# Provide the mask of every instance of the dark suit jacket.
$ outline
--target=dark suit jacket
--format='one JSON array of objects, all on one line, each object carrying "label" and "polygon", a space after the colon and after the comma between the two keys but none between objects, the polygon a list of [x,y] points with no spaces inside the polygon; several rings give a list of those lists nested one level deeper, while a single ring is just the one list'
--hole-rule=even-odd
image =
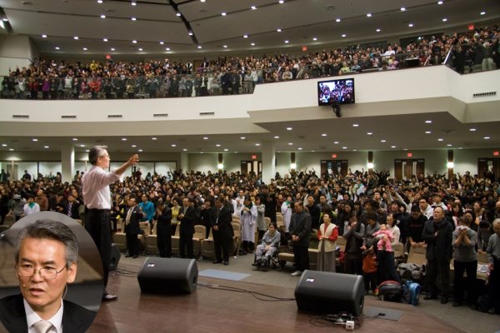
[{"label": "dark suit jacket", "polygon": [[[143,216],[141,211],[138,205],[136,205],[136,206],[132,208],[132,212],[130,217],[130,221],[125,227],[125,233],[132,234],[138,234],[142,233],[139,222]],[[128,213],[128,208],[125,214],[125,218],[127,217]]]},{"label": "dark suit jacket", "polygon": [[194,207],[190,206],[187,209],[186,213],[184,213],[184,207],[181,207],[179,213],[184,215],[183,217],[180,221],[181,221],[180,229],[185,231],[185,232],[194,234],[194,226],[196,223],[198,219],[197,213]]},{"label": "dark suit jacket", "polygon": [[[28,331],[26,316],[23,301],[23,296],[20,294],[8,296],[0,300],[0,320],[9,333],[27,333]],[[96,313],[86,309],[74,303],[64,300],[64,310],[62,323],[64,332],[79,333],[85,333],[92,323],[96,315]]]},{"label": "dark suit jacket", "polygon": [[80,204],[76,201],[72,203],[71,210],[71,215],[68,214],[69,208],[69,202],[66,202],[65,207],[65,209],[62,213],[69,216],[74,219],[80,219],[79,208]]},{"label": "dark suit jacket", "polygon": [[[222,207],[218,212],[218,219],[217,216],[217,209],[216,211],[216,215],[214,220],[213,221],[213,226],[217,225],[219,230],[219,235],[223,236],[224,237],[232,237],[233,233],[233,229],[231,224],[232,220],[232,216],[230,211],[225,207]],[[217,231],[213,231],[214,233]]]}]

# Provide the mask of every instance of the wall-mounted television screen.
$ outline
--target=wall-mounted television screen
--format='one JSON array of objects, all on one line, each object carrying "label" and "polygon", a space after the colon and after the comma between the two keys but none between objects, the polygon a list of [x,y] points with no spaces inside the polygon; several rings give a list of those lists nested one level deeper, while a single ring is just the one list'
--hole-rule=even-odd
[{"label": "wall-mounted television screen", "polygon": [[321,81],[317,83],[318,93],[318,105],[321,106],[336,104],[342,105],[343,104],[351,104],[355,103],[355,97],[354,78],[349,78],[347,79],[337,79],[325,81]]}]

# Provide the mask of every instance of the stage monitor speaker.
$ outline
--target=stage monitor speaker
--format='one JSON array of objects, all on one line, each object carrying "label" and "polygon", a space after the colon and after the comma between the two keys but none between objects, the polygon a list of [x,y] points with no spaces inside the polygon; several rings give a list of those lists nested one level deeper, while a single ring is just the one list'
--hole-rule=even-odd
[{"label": "stage monitor speaker", "polygon": [[356,317],[360,316],[363,312],[364,294],[364,285],[362,276],[336,273],[306,270],[302,274],[295,289],[295,296],[298,308],[300,311],[334,314],[341,312],[346,312]]},{"label": "stage monitor speaker", "polygon": [[111,252],[110,265],[109,270],[112,271],[117,269],[121,256],[121,254],[117,245],[118,244],[112,243]]},{"label": "stage monitor speaker", "polygon": [[145,293],[168,294],[189,294],[196,290],[198,275],[198,271],[196,259],[163,258],[153,257],[147,257],[138,274],[138,280],[141,291]]}]

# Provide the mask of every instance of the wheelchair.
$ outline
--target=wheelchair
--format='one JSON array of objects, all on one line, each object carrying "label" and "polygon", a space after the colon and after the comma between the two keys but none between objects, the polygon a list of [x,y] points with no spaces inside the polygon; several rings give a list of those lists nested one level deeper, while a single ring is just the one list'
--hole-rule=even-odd
[{"label": "wheelchair", "polygon": [[259,262],[257,261],[256,254],[254,256],[254,262],[252,266],[256,267],[257,270],[267,271],[271,268],[277,270],[281,269],[281,267],[279,261],[279,256],[278,258],[280,247],[280,243],[278,243],[277,246],[276,250],[269,260],[267,260],[267,256],[263,255],[261,261]]}]

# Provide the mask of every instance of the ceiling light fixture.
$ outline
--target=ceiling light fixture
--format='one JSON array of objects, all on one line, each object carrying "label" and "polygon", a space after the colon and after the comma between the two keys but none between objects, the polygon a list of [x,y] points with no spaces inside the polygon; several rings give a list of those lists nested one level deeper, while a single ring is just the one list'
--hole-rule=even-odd
[{"label": "ceiling light fixture", "polygon": [[443,22],[447,22],[449,20],[447,18],[443,18],[442,20]]},{"label": "ceiling light fixture", "polygon": [[255,6],[251,6],[251,10],[255,10],[258,8]]},{"label": "ceiling light fixture", "polygon": [[133,6],[137,6],[137,2],[136,1],[132,1],[131,4]]},{"label": "ceiling light fixture", "polygon": [[292,131],[293,128],[291,127],[287,127],[288,132],[289,131]]},{"label": "ceiling light fixture", "polygon": [[133,45],[134,44],[137,44],[137,40],[132,40]]},{"label": "ceiling light fixture", "polygon": [[280,3],[278,4],[284,4],[284,2],[286,1],[282,0],[277,1]]},{"label": "ceiling light fixture", "polygon": [[131,17],[132,22],[133,21],[136,21],[138,19],[135,17]]},{"label": "ceiling light fixture", "polygon": [[376,32],[380,32],[382,30],[378,28],[377,30],[376,28]]},{"label": "ceiling light fixture", "polygon": [[359,127],[359,124],[355,123],[351,126],[354,127]]},{"label": "ceiling light fixture", "polygon": [[317,41],[319,39],[317,37],[313,37],[313,41]]},{"label": "ceiling light fixture", "polygon": [[246,35],[243,35],[243,38],[248,38],[250,36]]},{"label": "ceiling light fixture", "polygon": [[164,50],[168,51],[172,50],[168,47]]},{"label": "ceiling light fixture", "polygon": [[198,49],[202,49],[202,46],[200,45],[197,46]]},{"label": "ceiling light fixture", "polygon": [[160,45],[164,45],[164,41],[160,41],[160,43],[159,41]]},{"label": "ceiling light fixture", "polygon": [[289,43],[289,40],[285,40],[284,43],[287,44]]},{"label": "ceiling light fixture", "polygon": [[342,34],[341,37],[344,38],[346,37],[346,34]]},{"label": "ceiling light fixture", "polygon": [[78,40],[80,38],[78,36],[74,36],[74,40]]},{"label": "ceiling light fixture", "polygon": [[478,129],[474,128],[470,128],[469,130],[470,132],[474,132]]},{"label": "ceiling light fixture", "polygon": [[443,3],[443,1],[438,1],[437,3],[438,5],[442,5]]},{"label": "ceiling light fixture", "polygon": [[179,17],[182,15],[180,12],[176,12],[176,16]]},{"label": "ceiling light fixture", "polygon": [[406,12],[406,8],[405,7],[401,7],[400,10],[404,12],[405,10]]},{"label": "ceiling light fixture", "polygon": [[117,50],[114,48],[109,49],[112,51],[113,51]]},{"label": "ceiling light fixture", "polygon": [[432,120],[426,120],[425,123],[427,124],[431,124],[432,122]]},{"label": "ceiling light fixture", "polygon": [[47,36],[48,35],[44,34],[40,37],[45,38],[47,38]]},{"label": "ceiling light fixture", "polygon": [[189,36],[193,36],[193,32],[191,31],[189,31],[188,34]]},{"label": "ceiling light fixture", "polygon": [[255,46],[255,43],[253,42],[252,41],[251,46]]},{"label": "ceiling light fixture", "polygon": [[222,12],[221,14],[222,16],[226,16],[228,14],[226,12]]},{"label": "ceiling light fixture", "polygon": [[104,43],[105,42],[108,42],[108,39],[107,38],[103,38]]},{"label": "ceiling light fixture", "polygon": [[275,139],[279,139],[281,137],[277,136],[274,136]]},{"label": "ceiling light fixture", "polygon": [[342,19],[338,18],[336,20],[337,23],[341,22],[341,20]]},{"label": "ceiling light fixture", "polygon": [[223,48],[227,48],[228,46],[227,45],[223,45]]},{"label": "ceiling light fixture", "polygon": [[100,18],[105,19],[106,17],[106,15],[102,14],[101,13]]},{"label": "ceiling light fixture", "polygon": [[85,46],[83,49],[83,51],[87,51],[88,50]]},{"label": "ceiling light fixture", "polygon": [[282,32],[282,30],[283,29],[279,28],[275,31],[280,32]]},{"label": "ceiling light fixture", "polygon": [[141,52],[143,51],[143,48],[139,48],[138,51]]},{"label": "ceiling light fixture", "polygon": [[489,140],[491,138],[489,136],[485,136],[484,138],[485,140]]},{"label": "ceiling light fixture", "polygon": [[150,138],[154,141],[156,141],[158,139],[155,137]]},{"label": "ceiling light fixture", "polygon": [[372,14],[371,13],[367,13],[366,16],[368,17],[372,17]]},{"label": "ceiling light fixture", "polygon": [[484,11],[480,12],[480,15],[485,15],[486,13],[487,12]]},{"label": "ceiling light fixture", "polygon": [[414,26],[413,23],[409,23],[408,25],[409,27],[413,27]]},{"label": "ceiling light fixture", "polygon": [[60,47],[56,46],[55,48],[56,50],[60,50]]}]

